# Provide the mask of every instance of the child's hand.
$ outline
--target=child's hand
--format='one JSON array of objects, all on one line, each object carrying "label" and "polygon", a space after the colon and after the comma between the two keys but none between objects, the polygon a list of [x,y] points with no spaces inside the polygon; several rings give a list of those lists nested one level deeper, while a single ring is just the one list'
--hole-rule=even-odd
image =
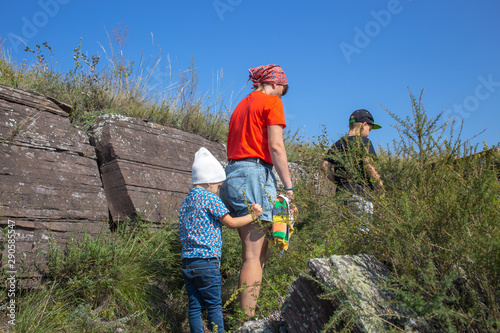
[{"label": "child's hand", "polygon": [[252,217],[256,218],[261,216],[263,213],[262,207],[258,204],[255,203],[251,205],[251,211]]}]

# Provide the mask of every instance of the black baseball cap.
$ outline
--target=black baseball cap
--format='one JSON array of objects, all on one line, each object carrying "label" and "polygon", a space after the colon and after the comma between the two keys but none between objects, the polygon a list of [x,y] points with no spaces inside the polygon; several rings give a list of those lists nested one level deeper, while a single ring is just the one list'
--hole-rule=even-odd
[{"label": "black baseball cap", "polygon": [[373,117],[369,111],[365,109],[361,109],[354,111],[351,115],[349,119],[349,123],[364,122],[365,122],[372,125],[374,130],[382,128],[382,126],[378,124],[375,123]]}]

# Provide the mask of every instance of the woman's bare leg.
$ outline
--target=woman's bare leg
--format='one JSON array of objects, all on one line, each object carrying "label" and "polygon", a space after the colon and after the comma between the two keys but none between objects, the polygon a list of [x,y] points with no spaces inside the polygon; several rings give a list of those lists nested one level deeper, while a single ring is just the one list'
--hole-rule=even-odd
[{"label": "woman's bare leg", "polygon": [[255,312],[256,302],[259,295],[262,278],[262,270],[269,256],[268,243],[265,236],[267,230],[263,230],[258,223],[252,223],[248,225],[237,229],[242,242],[242,256],[243,262],[239,278],[239,287],[245,286],[240,292],[239,297],[241,307],[247,316],[253,317]]}]

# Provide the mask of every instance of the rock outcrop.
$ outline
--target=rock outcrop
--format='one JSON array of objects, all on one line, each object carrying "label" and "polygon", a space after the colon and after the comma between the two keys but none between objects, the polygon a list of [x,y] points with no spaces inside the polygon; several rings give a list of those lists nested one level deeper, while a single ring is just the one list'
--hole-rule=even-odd
[{"label": "rock outcrop", "polygon": [[262,320],[254,320],[245,322],[241,327],[234,331],[236,333],[275,333],[276,329],[266,320],[264,319],[260,319]]},{"label": "rock outcrop", "polygon": [[[15,256],[15,264],[10,267],[15,269],[25,283],[29,278],[37,279],[45,270],[49,242],[65,247],[67,240],[84,232],[93,235],[110,230],[109,221],[117,223],[128,217],[133,218],[138,215],[143,219],[156,223],[165,222],[167,218],[176,216],[181,202],[191,186],[191,168],[195,152],[202,146],[207,147],[223,164],[226,159],[225,147],[196,135],[148,122],[111,114],[100,117],[94,124],[91,135],[71,125],[69,118],[71,107],[48,97],[29,91],[0,85],[0,227],[11,225],[15,231]],[[9,262],[6,236],[1,234],[2,268]]]},{"label": "rock outcrop", "polygon": [[[109,230],[105,221],[108,216],[108,210],[98,170],[95,152],[85,132],[72,126],[67,111],[69,107],[36,93],[20,89],[16,89],[0,85],[0,226],[15,225],[15,262],[21,276],[29,276],[35,278],[43,271],[49,240],[53,239],[56,243],[64,245],[68,239],[84,231],[91,234]],[[2,264],[6,264],[7,249],[3,245]],[[23,267],[18,266],[20,262],[24,262]]]},{"label": "rock outcrop", "polygon": [[184,132],[176,129],[112,114],[101,116],[94,124],[92,134],[92,140],[96,148],[102,181],[111,216],[114,222],[122,221],[126,217],[132,217],[138,213],[143,219],[156,223],[165,222],[169,214],[174,215],[191,186],[191,169],[195,152],[202,146],[207,148],[217,158],[222,162],[226,160],[226,150],[222,144],[213,142],[196,135]]},{"label": "rock outcrop", "polygon": [[350,332],[382,332],[397,328],[406,332],[427,332],[425,323],[416,319],[413,313],[399,309],[391,301],[392,295],[382,287],[387,281],[389,273],[387,268],[370,255],[357,255],[355,256],[333,256],[327,259],[311,259],[308,264],[311,273],[310,277],[303,276],[292,283],[282,309],[282,315],[287,325],[288,332],[306,332],[335,331],[343,328],[346,323],[341,320],[330,322],[331,316],[337,316],[340,320],[342,313],[349,314],[352,325]]}]

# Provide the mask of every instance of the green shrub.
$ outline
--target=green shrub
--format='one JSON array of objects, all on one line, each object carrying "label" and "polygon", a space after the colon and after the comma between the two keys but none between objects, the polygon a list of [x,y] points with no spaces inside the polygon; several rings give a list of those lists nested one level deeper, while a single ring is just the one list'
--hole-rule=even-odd
[{"label": "green shrub", "polygon": [[[374,255],[392,270],[391,283],[387,287],[394,294],[399,307],[412,309],[428,322],[434,332],[498,332],[500,321],[500,230],[498,224],[500,218],[498,170],[498,158],[484,153],[477,153],[477,147],[470,147],[467,141],[461,142],[460,135],[454,137],[456,123],[441,121],[441,115],[429,119],[420,100],[410,94],[414,116],[401,119],[389,112],[396,121],[401,138],[395,141],[391,150],[380,150],[376,166],[385,183],[385,192],[368,192],[375,209],[373,217],[354,214],[342,202],[348,199],[342,192],[328,193],[333,187],[317,178],[318,168],[328,146],[321,137],[309,146],[314,152],[302,155],[303,176],[296,182],[298,205],[305,208],[301,230],[322,239],[323,244],[316,248],[325,255],[369,253]],[[361,232],[360,227],[366,228],[369,232]]]},{"label": "green shrub", "polygon": [[380,171],[387,176],[385,197],[373,197],[377,208],[366,249],[391,266],[393,273],[393,291],[405,306],[413,308],[439,331],[458,332],[492,332],[497,330],[500,322],[500,245],[500,231],[498,224],[500,213],[498,202],[500,187],[491,159],[484,158],[465,142],[461,142],[460,137],[453,139],[454,124],[445,123],[439,127],[440,115],[432,119],[428,119],[421,101],[411,95],[413,110],[413,119],[397,119],[396,127],[402,136],[394,145],[396,149],[391,153],[387,152],[379,160]]}]

